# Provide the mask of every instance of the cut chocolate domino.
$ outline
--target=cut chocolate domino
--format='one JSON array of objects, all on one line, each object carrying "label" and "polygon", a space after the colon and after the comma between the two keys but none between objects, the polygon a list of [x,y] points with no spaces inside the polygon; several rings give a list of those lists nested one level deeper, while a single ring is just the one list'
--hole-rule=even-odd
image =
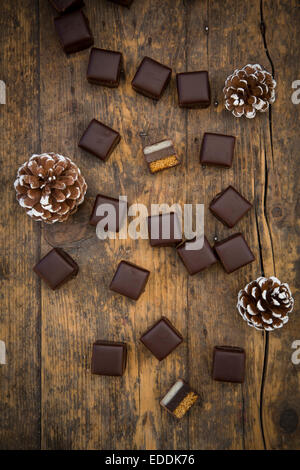
[{"label": "cut chocolate domino", "polygon": [[187,383],[181,379],[178,379],[177,381],[171,388],[160,402],[161,406],[163,407],[170,413],[177,418],[181,419],[186,413],[195,403],[198,400],[199,396],[195,391],[193,391]]},{"label": "cut chocolate domino", "polygon": [[150,172],[155,173],[162,170],[176,166],[180,164],[180,161],[177,156],[175,149],[171,140],[164,140],[144,147],[143,151],[145,159],[148,164]]},{"label": "cut chocolate domino", "polygon": [[1,340],[0,341],[0,363],[1,365],[5,365],[6,363],[6,349],[5,342]]}]

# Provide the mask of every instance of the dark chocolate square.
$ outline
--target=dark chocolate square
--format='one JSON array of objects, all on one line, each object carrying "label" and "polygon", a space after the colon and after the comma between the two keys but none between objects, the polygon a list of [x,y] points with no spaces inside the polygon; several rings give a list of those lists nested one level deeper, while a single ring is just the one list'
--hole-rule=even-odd
[{"label": "dark chocolate square", "polygon": [[176,75],[177,88],[178,96],[178,102],[180,107],[185,108],[206,108],[210,105],[211,99],[210,87],[208,75],[208,71],[199,71],[197,72],[192,72],[180,73]]},{"label": "dark chocolate square", "polygon": [[167,318],[163,317],[142,335],[140,339],[142,343],[146,346],[155,357],[160,361],[167,357],[178,345],[182,343],[183,338],[179,332],[175,328]]},{"label": "dark chocolate square", "polygon": [[113,88],[119,86],[120,77],[122,62],[122,54],[119,52],[112,51],[96,48],[92,48],[90,54],[90,55],[87,73],[87,78],[90,83],[109,87]]},{"label": "dark chocolate square", "polygon": [[180,225],[180,221],[176,213],[172,212],[173,213],[161,214],[148,217],[148,230],[150,245],[154,247],[159,247],[174,246],[182,241],[182,229]]},{"label": "dark chocolate square", "polygon": [[223,223],[227,226],[231,228],[238,223],[239,220],[251,209],[252,205],[249,201],[244,198],[235,188],[230,185],[230,186],[218,194],[216,196],[211,202],[209,207],[212,213]]},{"label": "dark chocolate square", "polygon": [[89,221],[90,225],[96,226],[100,220],[106,217],[106,213],[103,215],[97,215],[97,209],[101,206],[108,205],[106,204],[111,204],[115,211],[116,219],[114,224],[110,227],[106,226],[106,230],[109,230],[113,232],[119,232],[122,224],[127,214],[127,202],[125,201],[109,197],[104,195],[98,194],[96,197],[91,216]]},{"label": "dark chocolate square", "polygon": [[177,251],[186,268],[190,275],[193,275],[208,268],[217,262],[217,259],[206,237],[204,235],[204,243],[202,249],[187,249],[188,244],[190,246],[196,245],[196,238],[190,241],[187,241],[177,247]]},{"label": "dark chocolate square", "polygon": [[65,252],[59,248],[54,248],[44,257],[37,263],[33,269],[35,273],[41,277],[49,286],[53,290],[58,288],[70,279],[76,276],[79,270],[77,263]]},{"label": "dark chocolate square", "polygon": [[255,258],[246,241],[244,237],[241,233],[237,233],[215,244],[214,248],[224,268],[227,273],[231,273],[240,268],[254,261]]},{"label": "dark chocolate square", "polygon": [[83,0],[50,0],[50,2],[53,6],[59,13],[63,13],[67,11],[76,10],[74,9],[80,8],[84,6],[84,4]]},{"label": "dark chocolate square", "polygon": [[182,419],[189,410],[196,402],[199,398],[199,394],[192,390],[188,383],[181,379],[178,379],[175,383],[169,390],[159,403],[164,408],[171,414],[178,419]]},{"label": "dark chocolate square", "polygon": [[120,134],[116,131],[93,118],[88,127],[81,138],[79,143],[79,147],[99,158],[105,162],[109,157],[117,145],[120,141]]},{"label": "dark chocolate square", "polygon": [[205,133],[203,138],[200,155],[200,160],[201,164],[213,165],[218,166],[231,167],[234,153],[235,137],[227,135],[211,133]]},{"label": "dark chocolate square", "polygon": [[144,57],[132,81],[132,86],[134,90],[142,94],[147,97],[151,98],[155,100],[159,100],[168,84],[170,80],[172,71],[170,68],[148,57]]},{"label": "dark chocolate square", "polygon": [[124,372],[126,367],[127,353],[127,347],[126,343],[120,342],[97,341],[93,344],[92,359],[92,372],[93,374],[109,376],[122,376]]},{"label": "dark chocolate square", "polygon": [[133,2],[133,0],[108,0],[110,1],[114,3],[115,3],[125,6],[129,7]]},{"label": "dark chocolate square", "polygon": [[240,383],[244,382],[245,370],[245,352],[242,348],[225,346],[217,346],[214,348],[213,361],[213,379],[219,381],[231,382]]},{"label": "dark chocolate square", "polygon": [[173,140],[167,139],[159,142],[151,143],[150,145],[146,145],[143,150],[144,157],[148,165],[150,172],[154,174],[159,171],[177,166],[181,163],[178,157],[172,141]]},{"label": "dark chocolate square", "polygon": [[112,281],[111,280],[110,289],[118,293],[128,297],[134,300],[138,300],[138,299],[144,290],[149,277],[150,273],[149,271],[134,264],[126,261],[121,261],[119,264]]},{"label": "dark chocolate square", "polygon": [[89,25],[88,19],[85,15],[82,10],[77,10],[65,14],[54,19],[55,27],[61,44],[65,53],[74,53],[84,49],[88,48],[93,45],[94,41]]}]

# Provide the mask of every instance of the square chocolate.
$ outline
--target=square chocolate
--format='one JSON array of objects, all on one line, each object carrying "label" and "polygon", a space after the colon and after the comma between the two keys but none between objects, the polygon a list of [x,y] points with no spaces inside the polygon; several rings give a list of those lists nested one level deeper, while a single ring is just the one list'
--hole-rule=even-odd
[{"label": "square chocolate", "polygon": [[182,241],[182,228],[177,214],[173,212],[171,213],[161,214],[148,217],[148,231],[150,243],[151,247],[161,247],[172,246],[176,245]]},{"label": "square chocolate", "polygon": [[126,366],[127,356],[127,347],[126,343],[120,342],[97,341],[93,344],[92,359],[92,374],[102,375],[109,376],[123,376]]},{"label": "square chocolate", "polygon": [[212,213],[223,223],[230,228],[237,224],[240,219],[251,209],[252,205],[249,201],[242,196],[235,188],[230,185],[230,186],[215,196],[215,197],[211,202],[209,207]]},{"label": "square chocolate", "polygon": [[87,78],[90,83],[105,86],[112,88],[119,86],[121,69],[122,65],[122,54],[118,52],[96,48],[92,48],[90,54],[90,55],[87,73]]},{"label": "square chocolate", "polygon": [[[107,212],[104,207],[108,204],[112,206],[112,210],[115,211],[115,219],[111,225],[111,226],[106,225],[103,229],[118,233],[127,214],[127,202],[125,201],[109,197],[104,195],[98,194],[96,197],[91,216],[89,222],[90,225],[95,226],[99,223],[98,222],[106,217]],[[103,216],[100,214],[102,205]]]},{"label": "square chocolate", "polygon": [[150,274],[151,272],[134,264],[123,260],[119,264],[110,285],[110,289],[120,294],[128,297],[136,301],[144,291]]},{"label": "square chocolate", "polygon": [[133,2],[133,0],[109,0],[109,1],[125,6],[129,7]]},{"label": "square chocolate", "polygon": [[119,133],[111,128],[93,118],[88,127],[85,131],[79,142],[79,147],[99,158],[105,162],[109,157],[119,142],[121,138]]},{"label": "square chocolate", "polygon": [[65,53],[74,53],[84,49],[88,48],[94,44],[93,36],[90,29],[88,20],[82,10],[76,10],[73,12],[67,13],[54,19],[55,27],[61,44]]},{"label": "square chocolate", "polygon": [[210,87],[208,75],[208,71],[197,71],[199,72],[194,72],[178,73],[176,76],[178,99],[179,106],[182,108],[206,108],[210,105],[211,99]]},{"label": "square chocolate", "polygon": [[244,237],[241,233],[237,233],[217,243],[213,246],[224,268],[227,273],[231,273],[240,268],[254,261],[255,258],[246,241]]},{"label": "square chocolate", "polygon": [[222,166],[227,168],[231,167],[234,153],[235,137],[227,135],[211,133],[205,133],[203,139],[200,154],[200,160],[201,164],[206,165]]},{"label": "square chocolate", "polygon": [[[199,250],[196,245],[200,242],[195,238],[190,241],[186,241],[182,244],[177,247],[177,251],[187,270],[190,275],[193,275],[208,268],[217,262],[217,258],[206,237],[204,235],[204,240],[203,247]],[[188,246],[191,249],[187,249]]]},{"label": "square chocolate", "polygon": [[66,282],[72,278],[76,276],[79,270],[77,263],[65,252],[59,248],[54,248],[44,257],[37,263],[33,269],[35,273],[43,279],[49,286],[53,290],[57,289]]},{"label": "square chocolate", "polygon": [[59,13],[63,13],[67,11],[76,10],[74,9],[80,8],[84,6],[84,4],[83,0],[50,0],[50,2],[53,6]]},{"label": "square chocolate", "polygon": [[219,381],[231,382],[240,383],[244,382],[245,372],[245,351],[241,348],[237,347],[223,346],[217,346],[214,348],[213,361],[213,379]]},{"label": "square chocolate", "polygon": [[160,402],[161,406],[167,410],[171,414],[178,419],[182,419],[189,409],[195,404],[199,397],[199,396],[183,379],[179,379],[171,388]]},{"label": "square chocolate", "polygon": [[163,317],[142,335],[140,339],[142,343],[146,346],[155,357],[160,361],[167,357],[178,345],[182,343],[183,339],[182,335],[180,334],[166,317]]},{"label": "square chocolate", "polygon": [[144,147],[143,152],[144,156],[149,168],[150,172],[153,174],[159,171],[173,167],[179,165],[180,161],[177,155],[172,140],[164,140],[159,142],[158,142]]},{"label": "square chocolate", "polygon": [[158,101],[161,97],[170,80],[172,71],[170,68],[148,57],[144,57],[132,81],[132,86],[134,90],[142,94],[147,97],[151,98]]}]

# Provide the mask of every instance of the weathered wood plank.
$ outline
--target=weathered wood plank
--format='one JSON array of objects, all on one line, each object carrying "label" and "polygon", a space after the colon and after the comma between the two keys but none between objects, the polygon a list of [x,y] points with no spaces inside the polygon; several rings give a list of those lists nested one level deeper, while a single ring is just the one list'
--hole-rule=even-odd
[{"label": "weathered wood plank", "polygon": [[40,445],[40,309],[39,282],[32,270],[39,252],[39,225],[33,222],[17,204],[13,185],[18,167],[39,149],[38,123],[39,119],[39,51],[37,2],[15,0],[15,2],[1,2],[0,11],[0,48],[1,52],[0,79],[6,83],[7,93],[6,105],[0,105],[0,137],[1,183],[2,188],[0,214],[1,221],[0,240],[1,247],[0,296],[1,300],[0,323],[0,339],[5,341],[7,350],[6,366],[0,366],[0,449],[37,449]]},{"label": "weathered wood plank", "polygon": [[[179,375],[183,375],[187,354],[187,342],[160,365],[139,343],[138,339],[142,332],[162,315],[166,315],[186,337],[186,298],[178,288],[180,265],[172,249],[152,250],[147,241],[133,240],[100,242],[92,233],[83,231],[88,239],[75,242],[72,238],[76,230],[71,223],[72,237],[68,233],[68,224],[64,235],[51,229],[44,230],[45,238],[53,244],[57,239],[76,260],[81,268],[76,280],[55,293],[42,286],[43,322],[42,336],[43,388],[42,447],[51,449],[58,448],[184,448],[187,442],[187,421],[174,427],[167,415],[161,413],[159,398]],[[68,58],[60,50],[52,28],[50,9],[46,4],[41,5],[41,70],[42,148],[60,152],[73,158],[79,165],[89,185],[87,198],[91,200],[99,192],[114,196],[126,194],[130,203],[141,202],[149,207],[151,203],[185,201],[185,165],[152,178],[143,160],[139,132],[148,127],[161,130],[162,136],[174,137],[177,132],[185,138],[175,101],[174,82],[158,104],[138,95],[131,88],[130,83],[140,59],[147,54],[177,69],[181,67],[184,54],[184,43],[178,44],[178,36],[185,35],[181,2],[136,2],[129,11],[109,3],[86,1],[86,10],[95,36],[95,45],[109,49],[120,50],[124,53],[126,78],[116,91],[89,85],[85,77],[88,54],[87,50]],[[123,379],[92,376],[90,372],[90,356],[92,341],[100,339],[125,340],[129,345],[128,367]],[[122,141],[108,162],[104,164],[76,148],[78,140],[90,120],[95,117],[121,131]],[[113,294],[107,289],[119,260],[124,258],[150,269],[151,275],[146,291],[137,303]],[[179,139],[178,145],[180,152],[184,146]],[[43,242],[43,253],[50,248]],[[183,278],[183,291],[186,282]]]},{"label": "weathered wood plank", "polygon": [[[205,231],[212,244],[216,235],[219,240],[240,231],[244,234],[257,259],[254,263],[230,275],[226,274],[219,265],[188,280],[189,342],[189,369],[192,383],[203,393],[203,406],[191,414],[189,422],[191,448],[220,449],[264,448],[260,426],[260,391],[264,354],[264,341],[262,336],[248,327],[241,319],[236,310],[237,293],[247,282],[261,274],[260,255],[255,215],[261,205],[264,182],[264,167],[260,165],[264,144],[261,137],[262,129],[268,129],[268,116],[251,120],[234,118],[224,107],[222,91],[225,79],[233,70],[249,63],[260,62],[264,55],[259,26],[260,20],[259,1],[251,2],[214,1],[208,3],[208,8],[194,1],[188,9],[187,28],[187,70],[209,70],[212,91],[212,102],[220,103],[206,110],[188,111],[188,140],[187,144],[189,184],[188,196],[191,202],[204,202],[206,209]],[[222,344],[243,347],[246,351],[246,380],[243,386],[212,381],[211,376],[213,346]],[[212,198],[229,184],[237,188],[246,198],[255,203],[253,210],[232,229],[226,228],[209,213],[208,207]],[[234,162],[231,169],[201,168],[199,164],[199,153],[202,136],[207,131],[237,136]]]},{"label": "weathered wood plank", "polygon": [[[39,448],[48,449],[217,449],[299,448],[299,387],[298,366],[291,363],[291,343],[299,337],[300,325],[295,312],[285,329],[269,335],[267,347],[264,336],[248,327],[239,317],[235,309],[237,291],[250,280],[264,273],[289,282],[297,301],[299,287],[296,261],[297,163],[299,107],[289,101],[300,55],[295,46],[298,14],[295,1],[263,1],[262,17],[266,25],[266,55],[261,27],[260,2],[180,0],[136,0],[130,10],[105,1],[86,0],[86,8],[97,46],[122,51],[125,58],[125,74],[118,89],[112,90],[88,84],[85,75],[89,51],[84,51],[69,57],[64,56],[55,35],[52,19],[55,13],[47,2],[36,2],[34,11],[27,0],[16,8],[6,3],[1,16],[4,65],[0,78],[8,84],[8,105],[1,107],[0,142],[3,184],[12,189],[3,195],[1,240],[11,240],[3,256],[0,280],[3,302],[0,318],[0,339],[6,340],[8,365],[0,368],[1,403],[0,408],[0,448]],[[99,192],[113,196],[126,193],[129,203],[142,202],[150,209],[151,203],[206,203],[205,231],[212,244],[214,235],[221,239],[237,231],[243,232],[256,256],[256,263],[228,276],[219,265],[191,279],[172,248],[152,250],[147,240],[115,240],[100,242],[87,222],[94,197]],[[16,205],[11,184],[20,163],[36,151],[56,151],[74,159],[85,175],[89,187],[85,203],[69,223],[42,228],[42,245],[40,254],[40,228],[19,209],[17,223],[14,218]],[[156,104],[132,91],[130,81],[143,55],[149,55],[179,71],[209,69],[213,101],[220,103],[207,109],[186,111],[178,108],[174,78],[160,102]],[[227,74],[249,62],[258,62],[270,70],[269,56],[273,62],[278,83],[278,97],[270,115],[262,114],[252,120],[236,119],[223,108],[222,87]],[[79,276],[56,293],[49,290],[34,277],[30,267],[53,246],[61,246],[79,263]],[[90,374],[91,345],[95,339],[125,340],[129,346],[128,367],[123,378],[96,377]],[[228,344],[245,347],[247,355],[246,383],[242,386],[213,382],[211,378],[212,350],[215,344]],[[119,130],[122,136],[121,143],[105,165],[77,148],[78,140],[90,120],[95,117]],[[209,213],[208,206],[212,196],[231,183],[256,205],[233,231],[226,228]],[[186,342],[160,364],[139,342],[140,334],[162,315],[166,315],[183,334]],[[151,177],[143,160],[139,133],[146,129],[151,136],[173,138],[183,162],[182,166]],[[151,276],[146,291],[137,304],[110,292],[107,288],[120,259],[128,259],[151,270]],[[201,168],[198,156],[204,131],[229,133],[238,136],[233,169]],[[159,399],[178,376],[187,379],[201,394],[201,401],[183,421],[177,422],[159,407]],[[42,344],[42,387],[40,391],[40,340]],[[42,330],[40,338],[40,308],[42,313]],[[268,353],[263,374],[265,348]]]},{"label": "weathered wood plank", "polygon": [[297,37],[300,20],[300,12],[299,3],[295,1],[270,1],[266,0],[262,2],[263,8],[262,13],[266,28],[266,44],[268,53],[273,64],[278,87],[277,98],[270,115],[271,151],[267,152],[266,165],[268,177],[266,187],[266,213],[273,247],[274,269],[267,272],[268,276],[274,274],[283,282],[288,282],[295,298],[295,309],[290,318],[290,322],[281,330],[269,334],[268,357],[264,391],[263,412],[263,422],[267,449],[300,449],[300,384],[299,365],[293,364],[291,360],[293,341],[300,338],[299,295],[299,268],[297,246],[299,242],[298,222],[299,218],[298,196],[299,192],[299,112],[299,105],[293,104],[291,100],[293,81],[299,79],[299,63],[300,57]]}]

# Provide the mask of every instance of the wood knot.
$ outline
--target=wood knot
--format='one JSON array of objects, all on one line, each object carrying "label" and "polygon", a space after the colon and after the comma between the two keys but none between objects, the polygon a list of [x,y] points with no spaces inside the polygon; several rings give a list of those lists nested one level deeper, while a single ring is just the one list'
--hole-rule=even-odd
[{"label": "wood knot", "polygon": [[298,421],[299,421],[297,412],[293,409],[289,408],[290,409],[285,409],[281,414],[279,423],[284,432],[288,433],[292,433],[297,429],[298,425]]},{"label": "wood knot", "polygon": [[278,207],[274,207],[272,210],[272,214],[274,218],[277,218],[282,216],[282,210],[281,208],[277,206]]},{"label": "wood knot", "polygon": [[264,35],[265,35],[266,27],[264,22],[261,22],[260,25],[261,34]]}]

